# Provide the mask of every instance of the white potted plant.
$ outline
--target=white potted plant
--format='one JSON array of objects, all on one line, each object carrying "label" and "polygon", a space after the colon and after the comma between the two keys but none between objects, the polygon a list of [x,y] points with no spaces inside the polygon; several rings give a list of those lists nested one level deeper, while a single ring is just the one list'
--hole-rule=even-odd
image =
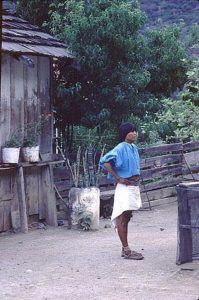
[{"label": "white potted plant", "polygon": [[26,136],[24,137],[22,147],[23,160],[27,162],[38,162],[39,160],[39,151],[38,136],[35,132],[35,134],[28,132]]},{"label": "white potted plant", "polygon": [[22,144],[22,139],[20,134],[15,133],[10,136],[10,137],[5,143],[2,148],[2,161],[3,163],[12,164],[17,164],[19,161],[20,148]]},{"label": "white potted plant", "polygon": [[27,162],[37,162],[40,160],[39,153],[39,136],[41,135],[42,129],[42,128],[47,120],[48,121],[51,116],[51,114],[49,114],[46,116],[42,115],[38,121],[36,122],[31,122],[26,124],[25,129],[25,135],[23,141],[22,148],[23,160]]},{"label": "white potted plant", "polygon": [[[88,229],[97,230],[99,227],[99,219],[100,199],[99,180],[100,174],[100,170],[98,166],[95,161],[96,153],[93,152],[93,149],[90,145],[85,152],[82,152],[80,147],[79,147],[76,158],[76,161],[72,163],[67,159],[66,160],[68,167],[69,167],[72,179],[72,187],[69,192],[69,205],[71,206],[72,210],[71,218],[72,224],[76,225],[84,230],[90,230]],[[103,148],[101,156],[105,150]]]}]

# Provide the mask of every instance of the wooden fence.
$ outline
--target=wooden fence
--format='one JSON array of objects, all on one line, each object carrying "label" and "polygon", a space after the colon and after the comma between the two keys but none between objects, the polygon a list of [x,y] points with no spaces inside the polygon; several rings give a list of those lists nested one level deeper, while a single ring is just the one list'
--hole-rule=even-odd
[{"label": "wooden fence", "polygon": [[172,202],[176,200],[176,185],[183,181],[192,180],[197,180],[197,174],[199,171],[199,142],[193,142],[184,144],[181,143],[164,145],[140,149],[141,163],[141,179],[142,177],[141,187],[143,206],[153,206]]},{"label": "wooden fence", "polygon": [[[190,142],[185,144],[181,143],[167,144],[144,148],[139,150],[141,159],[141,195],[143,206],[143,208],[150,208],[158,205],[167,204],[176,201],[176,186],[181,182],[191,180],[199,180],[199,142]],[[63,207],[63,201],[60,201],[62,196],[67,202],[68,192],[71,185],[69,178],[69,173],[65,167],[58,168],[54,168],[54,174],[55,184],[57,191],[61,197],[56,197],[58,200],[57,208],[61,211]],[[106,179],[106,175],[100,177],[101,205],[101,214],[107,216],[110,212],[113,203],[114,183]]]}]

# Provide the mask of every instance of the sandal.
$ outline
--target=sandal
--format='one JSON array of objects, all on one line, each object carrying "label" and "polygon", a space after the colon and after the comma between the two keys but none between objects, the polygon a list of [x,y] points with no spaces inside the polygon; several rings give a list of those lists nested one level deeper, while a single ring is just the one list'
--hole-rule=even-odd
[{"label": "sandal", "polygon": [[127,250],[122,249],[122,252],[121,256],[126,259],[140,260],[144,259],[143,255],[142,254],[135,251],[130,250],[130,248]]}]

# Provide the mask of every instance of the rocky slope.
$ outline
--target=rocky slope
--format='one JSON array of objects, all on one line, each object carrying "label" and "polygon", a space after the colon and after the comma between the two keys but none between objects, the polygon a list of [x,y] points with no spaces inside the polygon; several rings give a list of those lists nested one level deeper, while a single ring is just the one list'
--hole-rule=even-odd
[{"label": "rocky slope", "polygon": [[141,8],[147,14],[148,20],[146,26],[157,26],[159,22],[170,24],[175,23],[179,24],[180,22],[184,21],[186,29],[187,28],[196,23],[199,24],[199,0],[139,0]]}]

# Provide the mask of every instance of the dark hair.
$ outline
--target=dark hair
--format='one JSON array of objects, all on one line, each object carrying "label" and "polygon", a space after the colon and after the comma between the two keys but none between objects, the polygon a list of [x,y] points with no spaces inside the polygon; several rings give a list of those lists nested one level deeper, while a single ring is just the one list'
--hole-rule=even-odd
[{"label": "dark hair", "polygon": [[137,131],[136,127],[135,125],[131,123],[125,122],[126,123],[122,123],[119,128],[119,138],[120,142],[123,142],[125,139],[128,133],[133,131]]}]

